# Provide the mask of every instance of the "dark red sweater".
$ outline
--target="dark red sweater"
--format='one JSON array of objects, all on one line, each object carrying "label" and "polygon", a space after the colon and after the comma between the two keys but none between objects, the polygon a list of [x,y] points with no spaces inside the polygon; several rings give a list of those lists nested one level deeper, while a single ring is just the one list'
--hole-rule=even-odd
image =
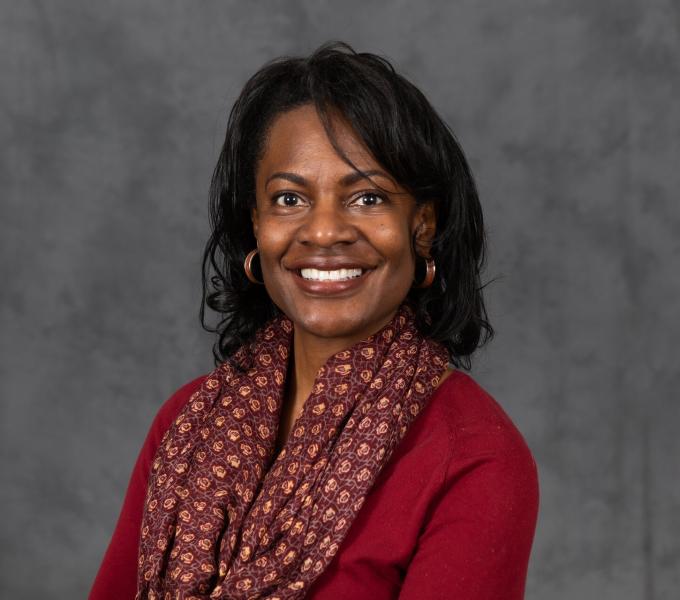
[{"label": "dark red sweater", "polygon": [[[456,370],[441,384],[381,472],[333,561],[314,583],[306,598],[328,600],[378,600],[396,598],[403,600],[456,599],[465,600],[518,600],[523,598],[528,562],[536,525],[538,505],[538,482],[535,461],[523,438],[502,408],[468,375]],[[180,388],[164,403],[154,420],[134,468],[118,522],[89,596],[90,600],[133,600],[136,586],[136,560],[145,491],[151,463],[161,437],[203,379],[203,375]]]}]

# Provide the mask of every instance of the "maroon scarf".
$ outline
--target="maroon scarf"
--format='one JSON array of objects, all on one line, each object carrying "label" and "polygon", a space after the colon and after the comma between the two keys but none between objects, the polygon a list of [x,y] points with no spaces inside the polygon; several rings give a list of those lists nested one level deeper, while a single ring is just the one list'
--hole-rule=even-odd
[{"label": "maroon scarf", "polygon": [[285,316],[278,316],[260,329],[252,341],[239,349],[206,378],[164,436],[153,463],[145,504],[138,561],[138,600],[230,598],[282,600],[303,598],[311,585],[332,560],[378,474],[438,384],[449,360],[445,347],[422,336],[416,328],[413,309],[405,302],[388,325],[359,343],[332,356],[318,372],[311,392],[279,456],[272,464],[294,326]]}]

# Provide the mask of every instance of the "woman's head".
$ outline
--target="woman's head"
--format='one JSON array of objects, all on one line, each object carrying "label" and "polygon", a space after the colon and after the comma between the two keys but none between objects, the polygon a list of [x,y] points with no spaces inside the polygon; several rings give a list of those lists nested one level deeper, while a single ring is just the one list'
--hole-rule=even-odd
[{"label": "woman's head", "polygon": [[[204,254],[204,302],[222,316],[216,328],[205,326],[203,304],[200,317],[206,328],[220,332],[214,355],[220,361],[281,309],[299,326],[324,337],[360,338],[379,327],[406,297],[413,299],[420,331],[447,346],[455,365],[469,367],[469,355],[493,334],[485,313],[480,280],[485,248],[482,214],[470,169],[455,138],[419,90],[395,72],[387,61],[372,54],[356,53],[343,43],[324,45],[307,58],[282,58],[265,65],[247,82],[231,112],[225,141],[211,184],[211,219],[213,230]],[[362,268],[359,280],[336,284],[304,280],[299,270],[316,266],[321,270]],[[244,276],[243,259],[257,245],[265,286],[253,284]],[[414,271],[419,279],[425,256],[432,256],[438,269],[432,286],[423,289],[413,286]],[[319,273],[305,270],[305,277],[317,278]],[[349,270],[342,278],[360,273]]]}]

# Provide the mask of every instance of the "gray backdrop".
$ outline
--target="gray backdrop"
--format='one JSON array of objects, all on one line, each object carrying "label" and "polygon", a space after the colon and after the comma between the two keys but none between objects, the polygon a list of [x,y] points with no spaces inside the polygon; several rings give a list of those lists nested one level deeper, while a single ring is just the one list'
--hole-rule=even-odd
[{"label": "gray backdrop", "polygon": [[336,2],[22,1],[3,1],[0,9],[1,273],[2,522],[0,594],[4,599],[85,597],[114,526],[133,462],[152,418],[162,402],[182,384],[212,368],[211,337],[199,328],[200,256],[207,233],[207,189],[231,104],[246,78],[267,60],[284,53],[307,53],[327,39],[344,39],[359,49],[383,54],[422,88],[456,132],[478,177],[490,238],[488,303],[499,336],[478,358],[472,375],[502,403],[528,440],[540,469],[541,509],[528,577],[527,599],[676,599],[680,583],[680,496],[677,344],[680,338],[680,214],[677,195],[680,188],[680,6],[673,0]]}]

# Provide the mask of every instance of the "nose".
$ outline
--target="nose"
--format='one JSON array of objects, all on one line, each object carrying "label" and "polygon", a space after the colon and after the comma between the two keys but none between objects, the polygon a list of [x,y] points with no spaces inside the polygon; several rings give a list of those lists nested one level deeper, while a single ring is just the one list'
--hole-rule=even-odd
[{"label": "nose", "polygon": [[358,233],[356,227],[352,224],[340,203],[334,197],[315,201],[305,217],[305,221],[298,230],[297,238],[300,243],[314,245],[322,247],[331,247],[338,243],[351,243],[357,241]]}]

